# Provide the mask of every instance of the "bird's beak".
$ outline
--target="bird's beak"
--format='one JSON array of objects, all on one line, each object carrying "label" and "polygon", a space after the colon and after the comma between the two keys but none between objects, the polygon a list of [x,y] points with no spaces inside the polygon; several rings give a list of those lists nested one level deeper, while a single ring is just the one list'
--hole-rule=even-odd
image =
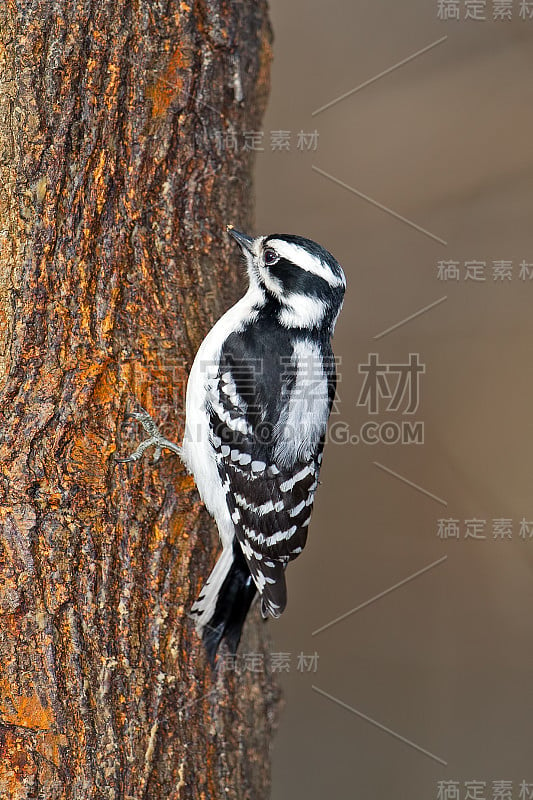
[{"label": "bird's beak", "polygon": [[227,231],[235,240],[239,245],[243,251],[246,251],[253,254],[253,249],[254,238],[240,232],[235,229],[230,225],[227,226]]}]

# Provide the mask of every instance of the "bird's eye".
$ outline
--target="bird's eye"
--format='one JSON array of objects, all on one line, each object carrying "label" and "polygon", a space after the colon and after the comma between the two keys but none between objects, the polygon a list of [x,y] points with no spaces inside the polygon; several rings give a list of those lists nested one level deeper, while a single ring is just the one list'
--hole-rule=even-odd
[{"label": "bird's eye", "polygon": [[275,250],[271,248],[267,248],[264,252],[264,259],[266,266],[270,266],[274,264],[279,260],[279,256]]}]

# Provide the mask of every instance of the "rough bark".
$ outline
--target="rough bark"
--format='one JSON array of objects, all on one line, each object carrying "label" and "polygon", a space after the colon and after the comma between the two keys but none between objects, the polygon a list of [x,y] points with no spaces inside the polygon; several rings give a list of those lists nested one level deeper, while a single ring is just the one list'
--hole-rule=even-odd
[{"label": "rough bark", "polygon": [[[192,358],[207,329],[243,289],[238,259],[224,232],[227,222],[251,229],[251,153],[221,151],[216,138],[259,129],[268,88],[270,37],[265,0],[206,0],[190,3],[168,0],[8,0],[0,6],[0,798],[172,800],[191,798],[260,798],[268,796],[269,749],[277,695],[268,672],[212,675],[187,612],[216,557],[217,534],[178,458],[166,451],[158,464],[116,465],[113,456],[128,454],[143,435],[126,413],[144,406],[170,439],[180,440],[183,430],[184,386]],[[243,650],[265,652],[265,631],[255,612],[246,628]]]}]

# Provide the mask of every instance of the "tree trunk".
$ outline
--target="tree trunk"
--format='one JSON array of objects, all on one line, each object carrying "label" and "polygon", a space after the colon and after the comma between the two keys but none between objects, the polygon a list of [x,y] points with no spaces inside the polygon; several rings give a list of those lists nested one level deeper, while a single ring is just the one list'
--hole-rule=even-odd
[{"label": "tree trunk", "polygon": [[[143,435],[127,412],[147,408],[167,437],[179,441],[183,433],[184,386],[193,357],[208,328],[242,291],[242,268],[224,229],[229,222],[250,231],[252,220],[252,155],[243,145],[243,131],[259,130],[268,89],[270,34],[265,0],[200,0],[196,3],[153,0],[8,0],[0,5],[0,691],[0,796],[6,800],[43,799],[175,800],[189,798],[267,798],[270,742],[278,696],[265,659],[261,671],[211,673],[188,612],[216,557],[217,533],[180,461],[167,450],[158,463],[116,464],[115,454],[128,455]],[[240,648],[265,655],[265,632],[256,610],[251,616]]]}]

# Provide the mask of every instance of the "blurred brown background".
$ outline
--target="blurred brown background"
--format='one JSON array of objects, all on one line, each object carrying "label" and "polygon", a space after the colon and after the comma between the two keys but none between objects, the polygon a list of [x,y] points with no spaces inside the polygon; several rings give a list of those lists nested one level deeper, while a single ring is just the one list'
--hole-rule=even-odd
[{"label": "blurred brown background", "polygon": [[[285,703],[274,751],[274,800],[372,797],[517,799],[533,796],[533,690],[531,685],[533,646],[533,351],[533,238],[531,231],[533,180],[533,2],[425,2],[271,1],[275,37],[272,94],[257,165],[257,232],[300,232],[327,246],[343,265],[350,285],[335,339],[336,354],[342,358],[338,416],[354,436],[372,416],[357,403],[364,377],[358,370],[376,352],[382,365],[406,364],[412,352],[424,366],[416,412],[388,411],[386,397],[380,399],[378,422],[424,422],[424,443],[329,444],[307,549],[288,569],[289,605],[281,620],[270,624],[274,652],[290,653],[290,670],[282,675]],[[312,112],[445,36],[445,40],[313,117]],[[313,631],[432,564],[430,569],[313,637]],[[425,229],[423,233],[313,170],[313,165]],[[289,149],[277,150],[271,132],[289,131]],[[438,304],[380,338],[373,337],[439,300]],[[438,524],[448,519],[459,537],[439,538]],[[481,520],[477,539],[464,536],[471,519]],[[464,279],[471,261],[484,281]],[[312,137],[298,143],[298,133],[319,132],[315,151]],[[299,663],[298,656],[317,652],[318,662]],[[449,280],[439,279],[438,262],[445,262]],[[313,685],[354,711],[312,689]],[[398,735],[380,729],[362,714]],[[485,13],[486,20],[464,18]]]}]

